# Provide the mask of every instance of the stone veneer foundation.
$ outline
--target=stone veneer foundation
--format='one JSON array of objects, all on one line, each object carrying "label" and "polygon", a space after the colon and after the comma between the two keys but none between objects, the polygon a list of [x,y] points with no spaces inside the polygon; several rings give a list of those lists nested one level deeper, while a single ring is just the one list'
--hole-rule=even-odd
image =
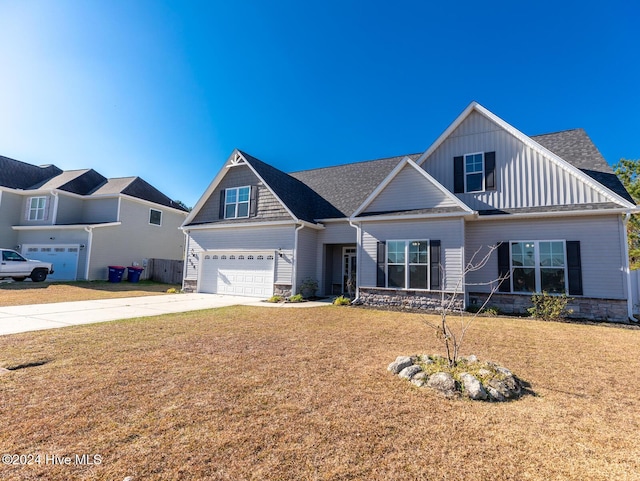
[{"label": "stone veneer foundation", "polygon": [[[582,297],[570,298],[567,308],[573,311],[568,317],[571,318],[602,321],[623,322],[628,322],[627,301],[614,299],[601,299]],[[532,307],[531,296],[519,294],[508,294],[494,293],[487,306],[490,307],[496,307],[502,312],[506,314],[521,314],[528,315],[527,309]],[[469,306],[481,306],[485,301],[487,297],[487,293],[475,293],[471,292],[469,295]]]},{"label": "stone veneer foundation", "polygon": [[[442,305],[442,291],[425,291],[403,290],[380,288],[360,288],[359,293],[360,300],[363,305],[375,307],[387,307],[405,309],[436,310],[440,310]],[[462,296],[454,302],[454,310],[460,310],[464,308]],[[446,298],[450,297],[451,293],[445,293]]]}]

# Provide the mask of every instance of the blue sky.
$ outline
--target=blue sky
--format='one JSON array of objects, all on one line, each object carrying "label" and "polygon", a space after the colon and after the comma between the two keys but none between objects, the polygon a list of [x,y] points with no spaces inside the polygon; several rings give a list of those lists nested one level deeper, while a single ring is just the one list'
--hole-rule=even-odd
[{"label": "blue sky", "polygon": [[611,164],[622,158],[640,158],[640,37],[637,32],[640,9],[637,2],[545,1],[430,2],[426,1],[241,1],[0,0],[0,154],[34,164],[55,164],[66,170],[93,168],[108,177],[140,176],[173,198],[193,206],[236,146],[286,172],[424,151],[473,99],[529,136],[582,126]]}]

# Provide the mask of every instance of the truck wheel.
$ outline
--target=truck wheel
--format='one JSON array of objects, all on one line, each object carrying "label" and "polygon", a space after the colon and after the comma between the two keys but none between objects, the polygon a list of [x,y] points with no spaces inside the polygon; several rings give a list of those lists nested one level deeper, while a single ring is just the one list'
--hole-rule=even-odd
[{"label": "truck wheel", "polygon": [[25,280],[27,278],[23,277],[12,277],[13,280],[17,282],[21,282]]},{"label": "truck wheel", "polygon": [[39,269],[33,271],[30,277],[31,278],[33,282],[42,282],[46,280],[47,275],[46,271],[42,270],[43,269]]}]

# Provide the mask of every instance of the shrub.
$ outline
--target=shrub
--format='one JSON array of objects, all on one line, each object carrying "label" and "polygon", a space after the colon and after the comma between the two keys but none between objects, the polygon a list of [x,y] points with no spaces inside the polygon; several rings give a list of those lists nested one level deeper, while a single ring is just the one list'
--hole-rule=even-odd
[{"label": "shrub", "polygon": [[546,292],[534,293],[531,298],[533,305],[531,308],[527,309],[531,316],[546,321],[556,321],[564,319],[574,311],[571,309],[567,309],[567,303],[571,300],[566,294],[556,295],[551,295]]},{"label": "shrub", "polygon": [[165,291],[169,294],[174,294],[182,292],[175,288],[170,288]]},{"label": "shrub", "polygon": [[343,295],[340,296],[334,299],[333,304],[339,306],[350,305],[351,301],[351,299]]},{"label": "shrub", "polygon": [[303,296],[301,294],[297,294],[288,298],[289,302],[303,302],[304,300]]},{"label": "shrub", "polygon": [[303,280],[300,286],[300,292],[303,297],[306,298],[314,297],[318,289],[318,284],[317,280],[311,278],[307,278]]},{"label": "shrub", "polygon": [[267,301],[267,302],[274,303],[278,303],[283,301],[284,300],[283,296],[277,295],[272,295]]}]

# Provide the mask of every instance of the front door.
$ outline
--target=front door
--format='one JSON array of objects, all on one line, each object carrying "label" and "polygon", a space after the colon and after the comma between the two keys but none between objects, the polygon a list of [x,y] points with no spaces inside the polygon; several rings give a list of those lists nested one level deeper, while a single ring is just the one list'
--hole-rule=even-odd
[{"label": "front door", "polygon": [[356,283],[357,261],[356,248],[349,248],[345,247],[343,250],[343,292],[351,296],[355,295]]}]

